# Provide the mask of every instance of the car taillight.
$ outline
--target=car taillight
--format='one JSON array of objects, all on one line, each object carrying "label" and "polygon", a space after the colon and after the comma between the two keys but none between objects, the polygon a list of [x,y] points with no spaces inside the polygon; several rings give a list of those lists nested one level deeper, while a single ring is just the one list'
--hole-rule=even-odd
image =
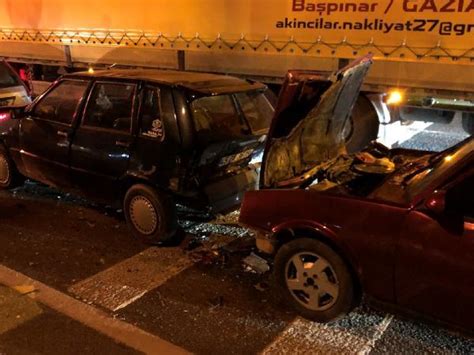
[{"label": "car taillight", "polygon": [[22,81],[27,82],[28,82],[29,78],[27,71],[24,69],[20,69],[19,71],[19,75]]},{"label": "car taillight", "polygon": [[0,113],[0,122],[2,122],[10,119],[11,118],[11,114],[7,112],[3,112],[5,113]]}]

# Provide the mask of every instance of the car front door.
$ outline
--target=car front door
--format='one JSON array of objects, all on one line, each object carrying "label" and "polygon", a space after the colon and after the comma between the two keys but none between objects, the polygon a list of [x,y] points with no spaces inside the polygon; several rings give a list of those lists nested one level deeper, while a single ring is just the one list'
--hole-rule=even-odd
[{"label": "car front door", "polygon": [[94,84],[87,102],[81,122],[75,133],[71,147],[71,172],[74,186],[82,195],[106,202],[113,200],[121,177],[126,173],[128,167],[130,155],[130,147],[133,142],[132,123],[136,110],[135,103],[136,83],[104,82],[99,81]]},{"label": "car front door", "polygon": [[442,189],[446,192],[445,205],[445,212],[438,214],[427,211],[423,208],[411,212],[407,217],[401,235],[395,274],[396,288],[398,303],[403,306],[450,323],[456,324],[469,329],[474,329],[474,255],[474,168],[469,171],[465,171]]},{"label": "car front door", "polygon": [[47,92],[31,109],[21,123],[20,130],[20,138],[21,154],[27,176],[47,184],[62,187],[69,186],[69,158],[71,139],[73,132],[73,123],[79,111],[90,81],[76,80],[63,80]]}]

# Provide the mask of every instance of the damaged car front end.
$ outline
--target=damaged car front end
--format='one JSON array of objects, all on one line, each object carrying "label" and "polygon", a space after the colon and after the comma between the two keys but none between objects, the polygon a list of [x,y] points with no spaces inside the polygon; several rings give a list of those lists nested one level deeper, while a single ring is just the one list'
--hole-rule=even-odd
[{"label": "damaged car front end", "polygon": [[[474,313],[460,310],[468,308],[473,296],[474,254],[473,231],[474,213],[472,201],[474,197],[474,142],[472,137],[441,153],[388,148],[375,142],[361,152],[348,154],[344,142],[344,128],[372,60],[369,56],[360,59],[327,79],[317,73],[292,72],[288,74],[270,130],[265,149],[260,180],[260,190],[247,192],[241,208],[239,223],[256,231],[257,247],[263,252],[275,255],[274,270],[276,285],[287,302],[302,316],[320,322],[331,321],[349,312],[359,301],[363,293],[380,302],[393,305],[425,317],[472,330]],[[446,304],[447,298],[455,298],[457,302]]]}]

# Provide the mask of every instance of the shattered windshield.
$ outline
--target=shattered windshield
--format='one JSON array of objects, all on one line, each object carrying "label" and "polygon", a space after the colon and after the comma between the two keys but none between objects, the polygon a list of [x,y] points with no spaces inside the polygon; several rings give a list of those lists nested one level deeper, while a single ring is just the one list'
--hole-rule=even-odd
[{"label": "shattered windshield", "polygon": [[205,143],[209,143],[235,139],[239,138],[248,133],[249,129],[246,123],[238,114],[231,95],[221,95],[217,96],[203,97],[195,100],[191,103],[191,107],[194,124],[199,141]]},{"label": "shattered windshield", "polygon": [[274,114],[274,108],[263,91],[252,91],[234,94],[235,98],[230,94],[213,96],[198,98],[191,103],[191,107],[194,124],[199,140],[206,143],[237,139],[250,135],[259,135],[267,133],[269,127]]},{"label": "shattered windshield", "polygon": [[236,94],[235,96],[246,119],[253,133],[265,133],[267,132],[274,114],[274,108],[263,92],[245,92]]}]

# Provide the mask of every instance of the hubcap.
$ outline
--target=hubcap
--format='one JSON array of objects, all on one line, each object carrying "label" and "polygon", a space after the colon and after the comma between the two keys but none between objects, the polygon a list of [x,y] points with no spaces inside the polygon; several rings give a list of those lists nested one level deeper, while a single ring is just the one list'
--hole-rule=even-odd
[{"label": "hubcap", "polygon": [[328,309],[334,305],[338,298],[339,294],[339,284],[334,270],[331,264],[325,259],[315,253],[307,252],[304,252],[293,255],[288,261],[285,270],[285,278],[286,284],[291,294],[295,300],[306,308],[315,311],[323,311]]},{"label": "hubcap", "polygon": [[130,203],[129,209],[131,220],[135,228],[141,233],[145,235],[149,235],[153,234],[156,230],[158,225],[158,216],[156,212],[155,208],[150,200],[144,196],[134,196]]},{"label": "hubcap", "polygon": [[8,162],[5,156],[1,155],[0,156],[0,183],[5,184],[7,184],[10,178],[10,170]]}]

